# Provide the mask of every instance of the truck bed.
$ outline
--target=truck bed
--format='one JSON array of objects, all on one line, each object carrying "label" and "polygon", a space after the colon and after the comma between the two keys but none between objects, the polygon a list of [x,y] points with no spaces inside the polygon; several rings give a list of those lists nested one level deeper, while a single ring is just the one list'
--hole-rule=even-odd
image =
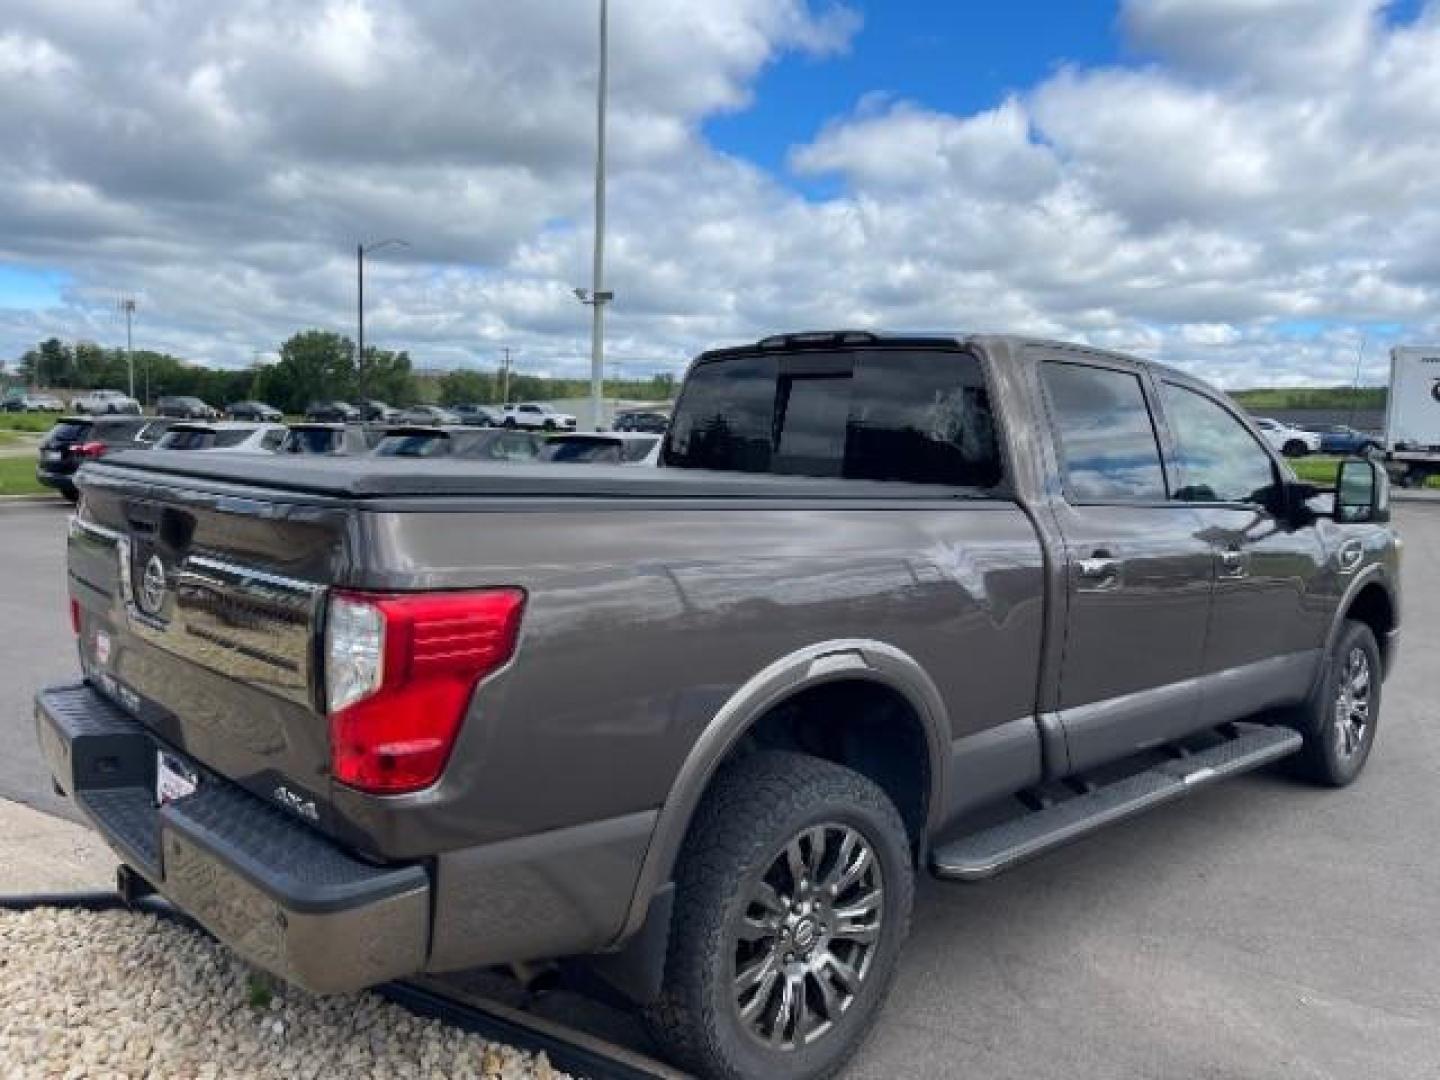
[{"label": "truck bed", "polygon": [[216,483],[262,489],[272,493],[351,500],[378,500],[441,496],[468,497],[598,499],[699,499],[942,500],[977,499],[992,494],[975,489],[875,481],[596,465],[524,464],[400,458],[240,455],[135,451],[107,457],[105,465],[89,466],[88,476],[99,480],[122,469],[132,481],[144,479],[134,474],[154,474],[170,487],[176,478],[193,478],[212,488]]}]

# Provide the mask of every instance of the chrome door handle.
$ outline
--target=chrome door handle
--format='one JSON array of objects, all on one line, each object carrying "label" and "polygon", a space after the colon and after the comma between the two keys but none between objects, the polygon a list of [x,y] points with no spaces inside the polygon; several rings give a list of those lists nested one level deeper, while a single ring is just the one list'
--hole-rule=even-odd
[{"label": "chrome door handle", "polygon": [[1121,575],[1121,563],[1119,559],[1105,555],[1096,555],[1078,560],[1076,564],[1081,588],[1086,591],[1110,591],[1119,587]]},{"label": "chrome door handle", "polygon": [[1218,555],[1220,567],[1220,576],[1226,578],[1242,578],[1247,576],[1249,559],[1247,553],[1242,550],[1222,550]]}]

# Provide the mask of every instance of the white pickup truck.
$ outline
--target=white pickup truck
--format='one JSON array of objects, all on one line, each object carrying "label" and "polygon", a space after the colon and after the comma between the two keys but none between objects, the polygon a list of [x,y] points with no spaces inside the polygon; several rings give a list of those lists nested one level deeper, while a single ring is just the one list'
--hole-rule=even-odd
[{"label": "white pickup truck", "polygon": [[116,390],[98,389],[73,398],[71,402],[71,409],[77,413],[93,415],[127,414],[140,415],[142,410],[140,404],[136,399]]}]

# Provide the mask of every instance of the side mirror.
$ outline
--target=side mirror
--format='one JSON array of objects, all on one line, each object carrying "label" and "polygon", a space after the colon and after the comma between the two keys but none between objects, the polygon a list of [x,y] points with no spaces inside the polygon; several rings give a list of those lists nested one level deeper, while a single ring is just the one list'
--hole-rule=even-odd
[{"label": "side mirror", "polygon": [[1334,518],[1337,522],[1348,523],[1370,522],[1381,523],[1390,521],[1390,496],[1388,475],[1382,466],[1372,459],[1346,459],[1338,465],[1335,489]]}]

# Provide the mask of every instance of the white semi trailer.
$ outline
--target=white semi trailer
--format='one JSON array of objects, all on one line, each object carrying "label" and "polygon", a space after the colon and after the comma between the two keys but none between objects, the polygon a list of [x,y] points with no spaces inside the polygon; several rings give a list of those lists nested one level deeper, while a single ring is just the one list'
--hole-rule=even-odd
[{"label": "white semi trailer", "polygon": [[1384,453],[1398,481],[1405,486],[1421,486],[1430,475],[1440,475],[1440,345],[1434,346],[1397,346],[1391,350],[1391,373],[1384,432]]}]

